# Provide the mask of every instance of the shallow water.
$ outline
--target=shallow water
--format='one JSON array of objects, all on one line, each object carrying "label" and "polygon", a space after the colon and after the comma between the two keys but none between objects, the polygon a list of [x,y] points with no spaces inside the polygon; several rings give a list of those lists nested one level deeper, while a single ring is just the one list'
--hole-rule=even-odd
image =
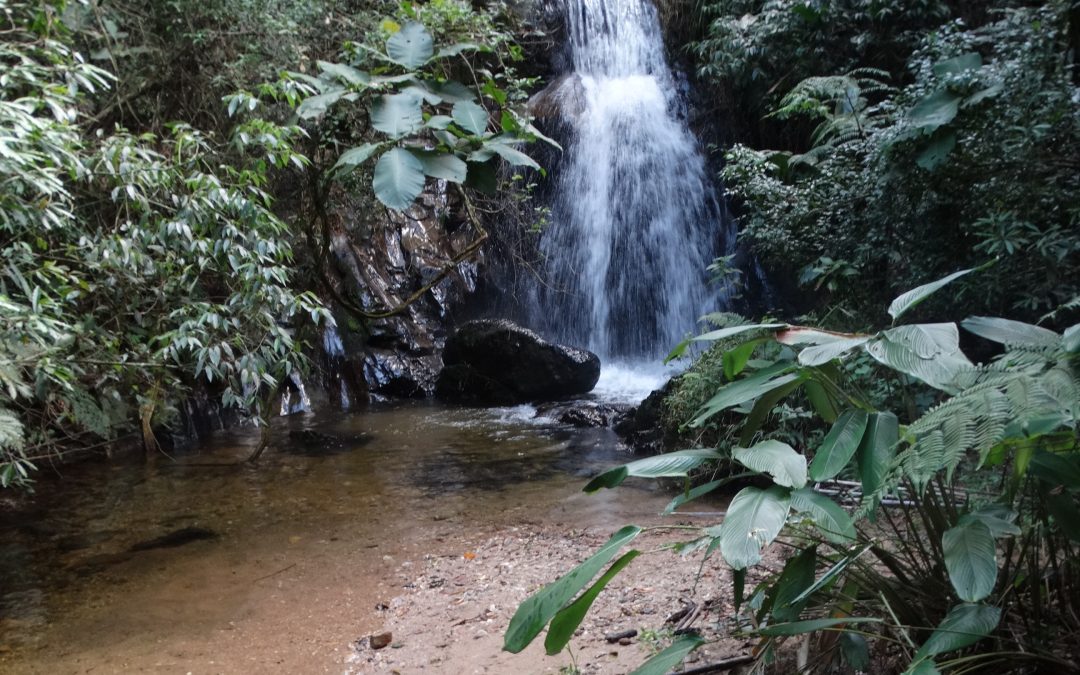
[{"label": "shallow water", "polygon": [[[565,428],[535,415],[534,408],[465,409],[418,403],[351,414],[303,414],[275,420],[273,444],[257,465],[232,464],[249,454],[257,437],[250,429],[224,434],[195,454],[145,463],[89,464],[64,469],[62,478],[49,477],[45,468],[35,497],[8,497],[0,512],[0,668],[12,672],[117,672],[151,668],[171,672],[210,648],[226,660],[233,644],[243,653],[279,651],[285,669],[299,649],[280,636],[306,636],[323,652],[345,649],[349,641],[370,628],[361,610],[385,599],[397,563],[432,551],[460,555],[469,544],[501,524],[540,523],[563,527],[610,521],[615,526],[639,512],[655,513],[665,499],[642,488],[581,495],[586,477],[628,456],[610,430]],[[298,625],[289,607],[333,608]],[[228,672],[237,672],[236,653]]]}]

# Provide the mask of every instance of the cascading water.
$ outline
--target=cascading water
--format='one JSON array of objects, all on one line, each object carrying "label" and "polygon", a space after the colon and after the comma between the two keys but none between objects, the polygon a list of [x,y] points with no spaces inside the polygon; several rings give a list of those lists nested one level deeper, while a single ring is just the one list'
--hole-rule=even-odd
[{"label": "cascading water", "polygon": [[706,266],[734,244],[734,225],[722,214],[695,139],[682,120],[683,104],[666,60],[657,11],[649,0],[563,0],[571,70],[559,94],[569,126],[548,228],[540,241],[546,261],[546,285],[538,291],[534,322],[561,341],[586,346],[606,360],[655,360],[693,328],[696,318],[722,301],[725,290],[709,286]]}]

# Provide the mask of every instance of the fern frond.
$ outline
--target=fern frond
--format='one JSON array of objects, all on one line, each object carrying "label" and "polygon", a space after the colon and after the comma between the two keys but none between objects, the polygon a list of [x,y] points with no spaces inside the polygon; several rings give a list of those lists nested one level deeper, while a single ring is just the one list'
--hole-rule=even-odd
[{"label": "fern frond", "polygon": [[875,493],[865,495],[859,512],[867,515],[882,498],[907,479],[920,491],[938,474],[944,472],[949,481],[964,458],[973,452],[981,464],[992,450],[1027,426],[1028,421],[1058,419],[1068,426],[1076,428],[1080,397],[1080,378],[1070,359],[1059,347],[1043,348],[1011,348],[993,364],[973,368],[963,373],[958,381],[960,392],[929,410],[907,428],[880,488]]},{"label": "fern frond", "polygon": [[748,319],[736,313],[730,312],[712,312],[699,318],[699,323],[706,323],[716,328],[724,328],[745,325],[751,322]]},{"label": "fern frond", "polygon": [[1057,320],[1060,315],[1073,311],[1080,310],[1080,295],[1074,297],[1070,300],[1064,303],[1052,311],[1040,317],[1039,322],[1040,323]]}]

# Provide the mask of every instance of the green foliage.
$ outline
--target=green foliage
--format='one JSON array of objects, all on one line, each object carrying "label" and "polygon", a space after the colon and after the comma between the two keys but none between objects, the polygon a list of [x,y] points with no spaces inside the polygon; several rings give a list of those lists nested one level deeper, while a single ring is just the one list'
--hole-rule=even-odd
[{"label": "green foliage", "polygon": [[303,318],[329,318],[316,298],[290,290],[291,253],[285,225],[273,212],[265,187],[269,170],[304,161],[288,149],[299,130],[260,122],[238,126],[231,144],[220,146],[187,125],[173,125],[165,136],[82,132],[79,107],[89,93],[106,91],[111,78],[71,49],[69,32],[58,19],[64,4],[6,1],[1,7],[13,23],[0,50],[0,57],[9,66],[0,81],[0,246],[5,263],[0,279],[0,409],[5,410],[0,455],[5,484],[24,476],[29,457],[42,457],[61,443],[111,439],[132,428],[137,416],[145,434],[197,382],[212,386],[225,404],[260,417],[266,414],[264,399],[302,360],[295,329]]},{"label": "green foliage", "polygon": [[115,0],[107,1],[67,3],[62,19],[71,28],[76,47],[95,65],[108,69],[118,78],[114,89],[104,97],[93,118],[107,128],[117,124],[133,130],[160,133],[166,124],[182,119],[203,129],[227,131],[230,125],[220,98],[277,77],[283,68],[312,69],[314,62],[352,36],[373,31],[389,5],[381,0]]},{"label": "green foliage", "polygon": [[[318,77],[294,71],[275,84],[261,87],[262,95],[289,103],[303,122],[332,124],[334,116],[347,116],[352,105],[367,109],[370,133],[364,135],[365,142],[340,154],[330,172],[340,179],[377,157],[371,185],[376,198],[390,209],[406,210],[421,193],[427,176],[469,186],[480,186],[493,171],[496,156],[512,166],[525,166],[542,172],[541,166],[514,146],[540,139],[555,144],[534,128],[519,105],[524,83],[504,61],[496,73],[480,66],[486,56],[514,58],[518,53],[506,34],[494,27],[488,14],[475,12],[457,0],[440,0],[424,7],[403,5],[406,22],[383,21],[384,43],[348,43],[342,62],[318,61]],[[458,42],[437,46],[432,32],[443,38],[479,37],[479,42]],[[232,97],[231,108],[238,109],[236,102],[247,95]],[[459,73],[458,61],[465,65],[466,73]]]},{"label": "green foliage", "polygon": [[[729,151],[723,177],[729,191],[742,202],[744,235],[769,268],[789,275],[803,269],[800,282],[829,293],[819,297],[855,314],[859,327],[879,322],[877,308],[912,282],[940,277],[947,271],[996,256],[995,283],[960,287],[957,293],[932,303],[941,312],[1007,313],[1030,321],[1074,299],[1080,286],[1078,211],[1080,184],[1073,149],[1080,145],[1080,99],[1069,56],[1069,2],[1054,2],[1031,8],[999,2],[975,16],[976,23],[942,22],[948,14],[970,11],[963,3],[777,2],[716,2],[712,36],[695,47],[703,75],[722,83],[741,82],[751,105],[759,105],[770,124],[785,123],[770,135],[778,151],[737,145]],[[806,116],[818,123],[812,134],[803,132]]]},{"label": "green foliage", "polygon": [[[770,357],[725,383],[693,416],[699,424],[733,411],[726,423],[758,424],[744,394],[775,407],[781,400],[766,398],[771,391],[796,396],[777,375],[794,376],[801,387],[817,382],[840,414],[810,462],[789,446],[771,439],[724,456],[772,485],[744,487],[733,499],[721,524],[703,527],[700,536],[718,549],[734,571],[760,563],[764,549],[790,525],[789,536],[806,541],[806,548],[755,592],[753,632],[762,639],[758,654],[791,636],[824,631],[857,631],[861,640],[822,640],[824,663],[835,657],[865,663],[870,650],[864,637],[880,636],[881,657],[908,665],[908,672],[937,672],[939,667],[970,662],[1044,663],[1075,673],[1075,645],[1064,644],[1080,600],[1073,549],[1078,536],[1069,523],[1080,514],[1080,447],[1076,436],[1080,415],[1080,379],[1074,342],[1057,332],[1016,321],[975,316],[962,325],[1005,346],[1005,351],[987,364],[974,364],[959,350],[956,324],[910,324],[859,337],[795,326],[757,325],[776,346]],[[854,352],[870,356],[898,376],[914,378],[938,391],[939,402],[901,425],[898,416],[867,401],[839,359],[855,360]],[[861,504],[852,514],[807,480],[857,476]],[[896,315],[960,277],[956,274],[896,298]],[[962,499],[957,480],[976,486],[995,482],[1005,468],[1005,478],[984,496]],[[1042,580],[1051,568],[1063,576],[1052,598],[1043,593]],[[742,325],[734,338],[762,343],[761,335]],[[715,481],[692,493],[697,498],[723,483]],[[842,343],[825,361],[819,347]],[[742,577],[736,573],[735,604],[740,605]],[[691,500],[688,492],[676,506]]]},{"label": "green foliage", "polygon": [[615,533],[595,554],[561,578],[532,596],[520,605],[509,625],[504,640],[504,650],[517,654],[526,647],[560,611],[569,606],[571,601],[596,575],[603,566],[608,563],[623,546],[641,533],[641,527],[627,526]]}]

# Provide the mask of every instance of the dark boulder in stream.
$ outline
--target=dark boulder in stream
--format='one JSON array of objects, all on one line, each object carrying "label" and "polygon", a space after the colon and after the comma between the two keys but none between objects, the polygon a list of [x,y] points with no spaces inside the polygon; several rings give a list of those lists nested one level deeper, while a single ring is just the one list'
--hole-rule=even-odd
[{"label": "dark boulder in stream", "polygon": [[572,401],[547,403],[537,407],[537,416],[547,417],[568,425],[579,428],[606,428],[611,427],[620,419],[629,413],[627,406],[614,405],[596,401]]},{"label": "dark boulder in stream", "polygon": [[481,405],[509,405],[526,402],[550,401],[590,392],[600,377],[600,360],[593,352],[548,342],[535,333],[507,320],[478,320],[464,324],[447,342],[443,357],[444,366],[437,381],[436,394],[441,399],[453,402]]}]

